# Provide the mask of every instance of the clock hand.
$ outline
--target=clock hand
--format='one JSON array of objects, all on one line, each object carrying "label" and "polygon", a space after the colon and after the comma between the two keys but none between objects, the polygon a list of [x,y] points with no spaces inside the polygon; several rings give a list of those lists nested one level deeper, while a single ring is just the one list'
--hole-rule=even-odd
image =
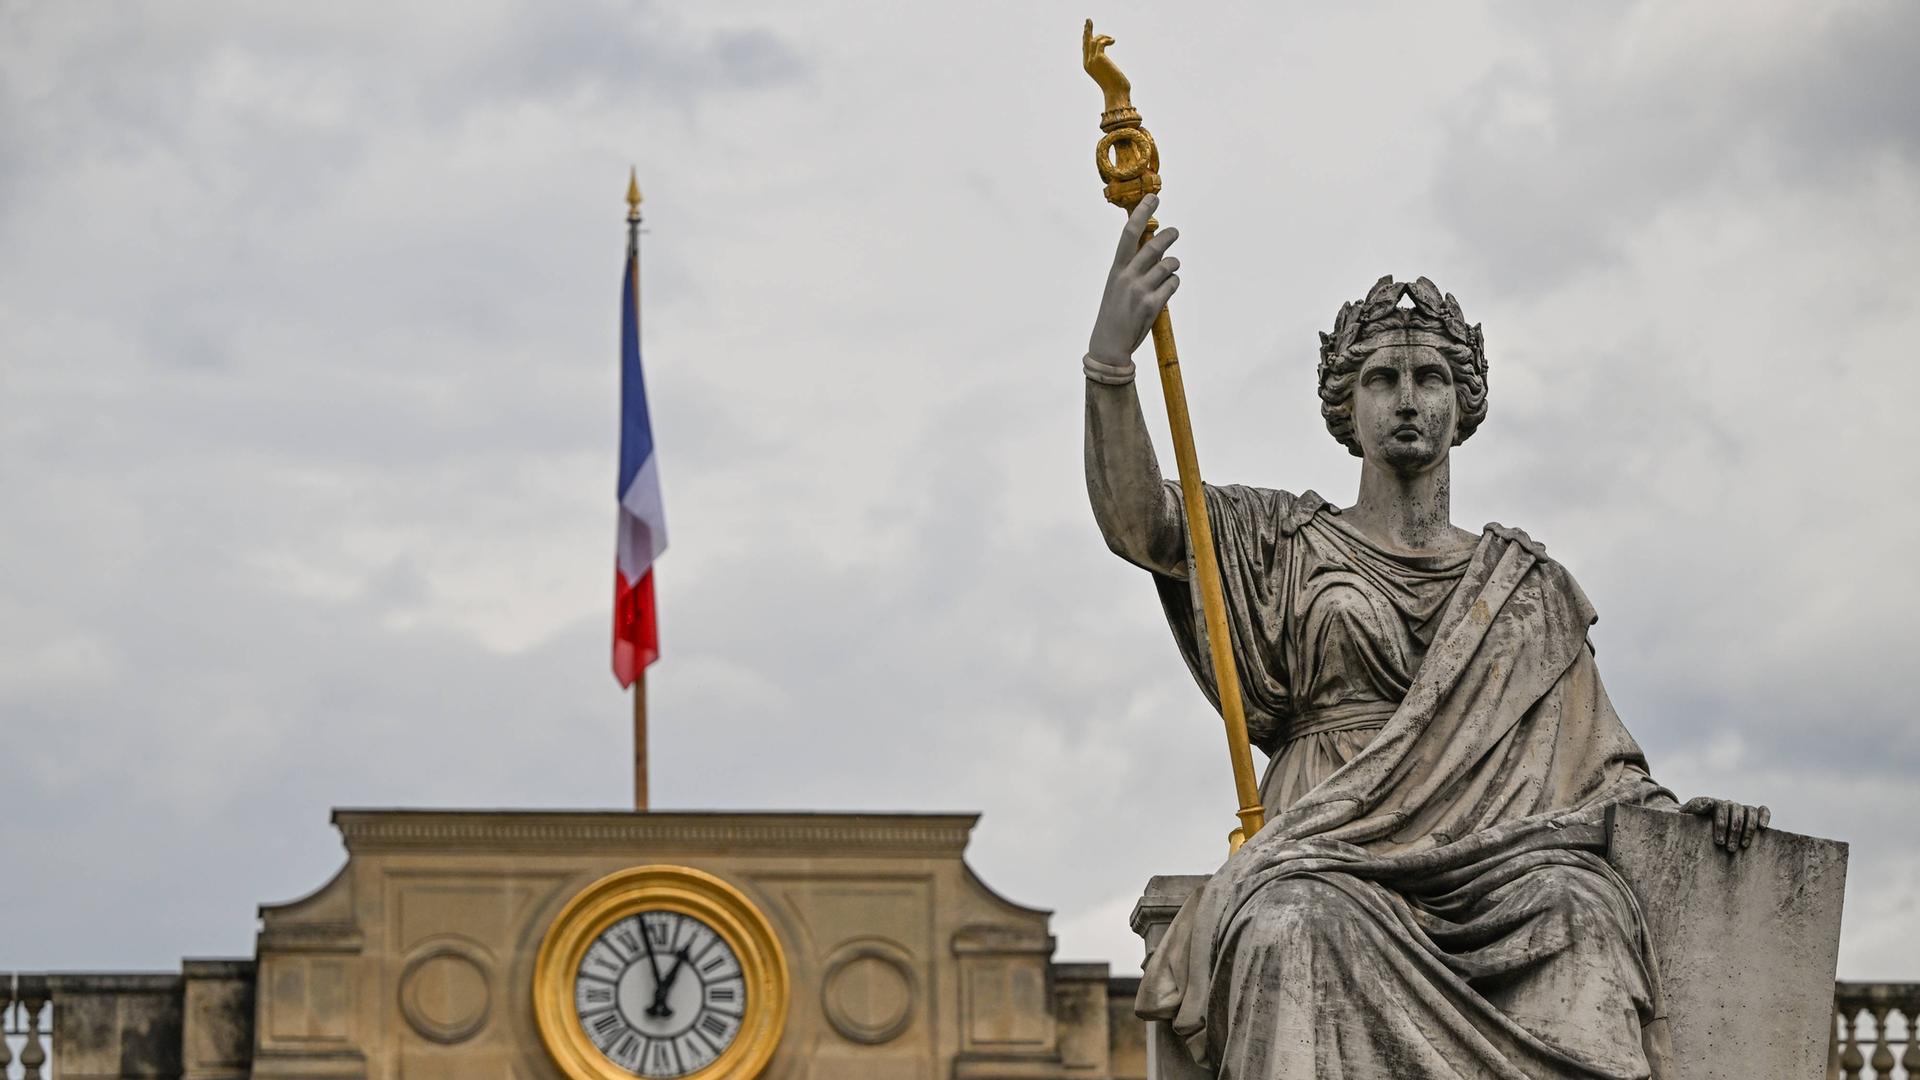
[{"label": "clock hand", "polygon": [[646,1011],[649,1016],[660,1017],[670,1016],[671,1012],[665,1005],[663,985],[660,968],[649,929],[643,921],[641,925],[641,932],[650,966],[655,982],[655,990],[654,999]]},{"label": "clock hand", "polygon": [[662,987],[662,992],[671,987],[681,970],[689,960],[688,949],[682,948],[675,954],[677,958],[675,963],[668,973]]},{"label": "clock hand", "polygon": [[654,1001],[647,1010],[650,1015],[662,1018],[670,1017],[672,1013],[671,1007],[667,1004],[666,997],[678,975],[688,959],[687,951],[683,948],[675,953],[676,961],[663,980],[656,980]]}]

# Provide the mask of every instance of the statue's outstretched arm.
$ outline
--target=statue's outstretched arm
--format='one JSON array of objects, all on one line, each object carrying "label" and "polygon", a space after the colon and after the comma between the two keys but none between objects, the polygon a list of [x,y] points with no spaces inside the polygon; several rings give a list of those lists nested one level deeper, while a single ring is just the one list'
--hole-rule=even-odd
[{"label": "statue's outstretched arm", "polygon": [[1184,531],[1179,502],[1166,490],[1133,382],[1132,355],[1143,342],[1155,317],[1178,287],[1178,260],[1164,255],[1179,233],[1170,228],[1157,231],[1144,245],[1140,241],[1158,201],[1150,196],[1135,209],[1122,232],[1086,357],[1087,386],[1085,456],[1087,486],[1095,518],[1111,550],[1139,566],[1176,577],[1187,576]]}]

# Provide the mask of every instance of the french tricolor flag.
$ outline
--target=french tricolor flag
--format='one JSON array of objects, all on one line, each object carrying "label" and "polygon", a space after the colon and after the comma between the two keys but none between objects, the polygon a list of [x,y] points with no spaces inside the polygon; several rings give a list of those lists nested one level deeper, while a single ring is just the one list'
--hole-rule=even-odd
[{"label": "french tricolor flag", "polygon": [[623,293],[621,384],[622,388],[618,527],[613,637],[613,672],[623,687],[631,686],[659,655],[652,564],[666,548],[667,539],[654,444],[649,418],[641,362],[638,319],[638,243],[630,240]]}]

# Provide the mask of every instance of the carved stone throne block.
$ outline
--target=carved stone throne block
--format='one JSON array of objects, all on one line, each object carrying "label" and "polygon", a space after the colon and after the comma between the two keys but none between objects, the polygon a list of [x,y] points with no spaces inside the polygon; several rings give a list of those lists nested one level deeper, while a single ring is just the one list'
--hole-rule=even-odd
[{"label": "carved stone throne block", "polygon": [[1734,855],[1713,846],[1708,819],[1636,807],[1618,807],[1608,820],[1609,859],[1629,882],[1641,903],[1661,968],[1673,1053],[1673,1080],[1728,1080],[1761,1077],[1802,1080],[1824,1077],[1832,1025],[1835,974],[1848,848],[1844,843],[1771,830],[1757,834],[1751,847]]},{"label": "carved stone throne block", "polygon": [[[1661,1080],[1815,1080],[1824,1076],[1832,1021],[1834,982],[1847,854],[1846,844],[1767,829],[1735,856],[1713,846],[1709,821],[1668,811],[1623,806],[1608,817],[1609,859],[1629,882],[1642,906],[1661,968],[1672,1050],[1673,1073]],[[1203,876],[1155,876],[1134,909],[1132,923],[1150,955],[1185,899],[1207,879]],[[1210,1073],[1195,1066],[1165,1022],[1148,1023],[1148,1080],[1209,1080]]]},{"label": "carved stone throne block", "polygon": [[[1131,927],[1143,940],[1148,958],[1158,948],[1171,922],[1188,897],[1209,879],[1205,875],[1153,876],[1132,912]],[[1168,1021],[1147,1021],[1147,1055],[1148,1080],[1209,1080],[1211,1074],[1194,1063]]]}]

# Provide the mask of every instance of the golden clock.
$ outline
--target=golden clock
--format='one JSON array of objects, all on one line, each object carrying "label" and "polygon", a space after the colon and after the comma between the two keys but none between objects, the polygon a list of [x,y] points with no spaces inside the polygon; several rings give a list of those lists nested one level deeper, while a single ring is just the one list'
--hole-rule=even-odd
[{"label": "golden clock", "polygon": [[713,875],[685,867],[652,864],[620,871],[595,882],[567,903],[547,931],[536,960],[533,989],[537,1026],[551,1056],[571,1080],[751,1080],[766,1066],[779,1042],[786,1020],[789,986],[785,954],[765,915],[737,889]]}]

